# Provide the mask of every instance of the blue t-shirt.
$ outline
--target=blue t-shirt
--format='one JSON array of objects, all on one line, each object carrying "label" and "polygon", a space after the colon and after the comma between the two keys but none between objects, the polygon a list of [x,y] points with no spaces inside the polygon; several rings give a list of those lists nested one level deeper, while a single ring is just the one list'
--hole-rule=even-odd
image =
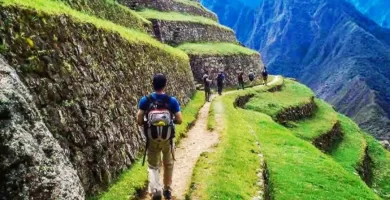
[{"label": "blue t-shirt", "polygon": [[[169,102],[168,105],[168,110],[174,114],[175,114],[181,111],[181,109],[179,103],[177,99],[173,97],[171,97]],[[141,98],[138,105],[140,110],[141,110],[145,111],[149,109],[150,103],[148,99],[145,96]],[[168,95],[164,94],[160,94],[152,93],[152,97],[154,100],[158,100],[162,99]]]}]

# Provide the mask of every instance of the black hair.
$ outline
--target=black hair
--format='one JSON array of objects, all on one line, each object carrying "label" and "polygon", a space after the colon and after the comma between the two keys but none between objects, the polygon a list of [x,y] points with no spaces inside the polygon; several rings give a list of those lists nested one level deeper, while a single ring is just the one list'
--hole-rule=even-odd
[{"label": "black hair", "polygon": [[153,81],[153,87],[155,91],[160,91],[164,89],[166,85],[167,81],[167,79],[165,75],[160,73],[159,73],[155,75],[154,74]]}]

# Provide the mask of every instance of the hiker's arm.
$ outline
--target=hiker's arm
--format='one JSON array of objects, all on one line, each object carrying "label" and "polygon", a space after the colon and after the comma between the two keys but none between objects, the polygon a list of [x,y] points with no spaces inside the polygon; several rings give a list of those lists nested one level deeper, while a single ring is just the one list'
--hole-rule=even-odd
[{"label": "hiker's arm", "polygon": [[144,111],[142,110],[138,110],[137,115],[137,123],[140,127],[141,126],[144,124]]},{"label": "hiker's arm", "polygon": [[181,112],[177,112],[175,115],[175,118],[174,123],[176,124],[180,124],[178,125],[182,124],[182,113]]}]

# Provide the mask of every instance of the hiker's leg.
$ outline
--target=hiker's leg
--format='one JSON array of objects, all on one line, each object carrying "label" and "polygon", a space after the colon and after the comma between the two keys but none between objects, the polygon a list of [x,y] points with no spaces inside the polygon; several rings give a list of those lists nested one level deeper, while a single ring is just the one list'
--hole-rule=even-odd
[{"label": "hiker's leg", "polygon": [[171,146],[170,141],[167,141],[167,143],[164,143],[162,151],[163,153],[163,157],[164,175],[164,179],[163,181],[164,185],[164,189],[171,189],[173,171],[174,163],[173,155],[172,154],[174,150],[174,141]]},{"label": "hiker's leg", "polygon": [[149,192],[153,193],[156,190],[161,190],[160,185],[160,176],[159,176],[161,164],[161,148],[159,147],[158,143],[151,141],[149,143],[148,151],[147,149],[148,163],[149,168],[148,170],[149,174],[148,179],[149,177]]}]

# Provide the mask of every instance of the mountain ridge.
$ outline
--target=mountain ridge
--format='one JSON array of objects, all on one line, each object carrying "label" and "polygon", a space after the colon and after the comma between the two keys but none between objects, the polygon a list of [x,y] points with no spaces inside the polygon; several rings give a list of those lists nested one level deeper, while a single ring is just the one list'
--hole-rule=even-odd
[{"label": "mountain ridge", "polygon": [[[340,111],[353,118],[363,128],[380,139],[390,139],[390,126],[390,107],[387,102],[390,102],[389,89],[385,86],[390,83],[389,76],[390,53],[389,49],[390,39],[390,30],[381,27],[358,11],[350,3],[330,0],[320,0],[309,2],[287,1],[276,1],[265,0],[258,9],[249,8],[236,2],[204,0],[204,5],[218,14],[221,22],[226,25],[231,27],[237,32],[238,38],[244,44],[261,52],[264,62],[268,65],[271,72],[296,78],[313,89],[319,97],[323,98],[335,106]],[[365,92],[361,93],[348,83],[360,86]]]}]

